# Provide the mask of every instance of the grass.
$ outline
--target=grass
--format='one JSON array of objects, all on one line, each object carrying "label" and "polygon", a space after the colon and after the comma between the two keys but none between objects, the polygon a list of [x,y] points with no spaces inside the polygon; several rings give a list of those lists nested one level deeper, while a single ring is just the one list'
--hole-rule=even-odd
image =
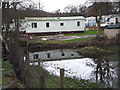
[{"label": "grass", "polygon": [[[11,88],[24,88],[24,87],[19,81],[16,77],[14,70],[12,64],[11,64],[7,61],[2,61],[2,85],[3,87],[9,85],[10,84],[11,86]],[[9,73],[13,73],[15,76],[14,78],[14,76],[10,76],[11,74]],[[13,84],[11,84],[9,83],[13,81],[15,81],[15,83]],[[9,76],[9,77],[8,78],[8,76]]]},{"label": "grass", "polygon": [[94,37],[89,37],[87,38],[81,38],[68,40],[62,41],[65,42],[86,42],[84,41],[95,39]]},{"label": "grass", "polygon": [[[76,36],[89,35],[96,35],[97,34],[97,30],[88,30],[87,32],[81,33],[70,34],[66,34],[63,36]],[[103,34],[104,34],[104,30],[101,30],[100,33]]]},{"label": "grass", "polygon": [[[86,87],[92,88],[96,88],[100,87],[100,84],[99,84],[92,82],[91,82],[87,80],[82,79],[80,80],[73,78],[64,77],[64,82],[65,80],[64,86],[65,88],[69,88],[68,85],[72,87],[73,88],[88,88]],[[58,76],[54,76],[56,75],[51,74],[47,71],[41,68],[41,70],[43,74],[45,77],[45,88],[60,88],[60,77]],[[40,86],[39,82],[39,78],[38,80],[40,74],[39,74],[38,70],[39,70],[38,66],[30,66],[35,70],[37,70],[33,73],[36,75],[33,76],[35,76],[32,82],[33,82],[34,86],[35,84],[37,88],[38,87]],[[36,71],[36,74],[35,73]]]},{"label": "grass", "polygon": [[39,43],[50,44],[54,44],[67,43],[80,42],[85,42],[89,40],[96,39],[93,37],[89,37],[87,38],[81,38],[68,40],[60,41],[36,41],[33,43]]},{"label": "grass", "polygon": [[[64,86],[65,88],[69,88],[68,85],[73,88],[88,88],[86,87],[92,88],[96,87],[96,88],[100,86],[96,83],[93,83],[87,80],[82,79],[80,80],[73,78],[64,77]],[[56,75],[50,74],[48,72],[47,77],[45,81],[46,86],[50,88],[60,88],[60,77],[58,76],[54,76]],[[54,81],[54,82],[53,83],[53,81]]]}]

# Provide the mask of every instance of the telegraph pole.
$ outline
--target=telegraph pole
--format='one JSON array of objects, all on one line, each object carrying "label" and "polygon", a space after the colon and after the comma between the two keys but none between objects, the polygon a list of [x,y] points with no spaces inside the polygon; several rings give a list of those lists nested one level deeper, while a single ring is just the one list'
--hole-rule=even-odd
[{"label": "telegraph pole", "polygon": [[38,5],[39,3],[39,11],[41,9],[40,6],[41,8],[40,4],[40,0],[39,1]]}]

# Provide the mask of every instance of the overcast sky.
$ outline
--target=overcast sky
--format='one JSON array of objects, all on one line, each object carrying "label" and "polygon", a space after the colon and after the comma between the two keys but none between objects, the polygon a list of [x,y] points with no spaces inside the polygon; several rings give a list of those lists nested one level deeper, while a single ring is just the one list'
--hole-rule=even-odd
[{"label": "overcast sky", "polygon": [[[40,0],[41,4],[44,6],[43,9],[45,11],[51,12],[57,10],[55,9],[60,9],[62,11],[64,8],[65,7],[69,5],[75,5],[84,4],[86,0]],[[32,0],[37,3],[38,2],[40,1],[38,0]]]}]

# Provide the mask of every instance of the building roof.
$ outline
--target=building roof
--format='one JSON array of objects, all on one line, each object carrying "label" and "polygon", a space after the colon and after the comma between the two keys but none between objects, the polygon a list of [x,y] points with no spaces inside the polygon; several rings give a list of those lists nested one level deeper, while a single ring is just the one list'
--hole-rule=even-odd
[{"label": "building roof", "polygon": [[86,19],[82,16],[73,16],[71,17],[26,17],[25,19],[28,21],[55,21],[68,20],[84,20]]}]

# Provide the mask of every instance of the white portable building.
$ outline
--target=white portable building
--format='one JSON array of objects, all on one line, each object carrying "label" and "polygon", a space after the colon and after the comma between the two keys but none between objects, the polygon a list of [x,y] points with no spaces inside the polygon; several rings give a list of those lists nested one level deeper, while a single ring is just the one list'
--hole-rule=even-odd
[{"label": "white portable building", "polygon": [[71,33],[83,32],[85,27],[85,18],[82,16],[73,16],[71,17],[27,17],[25,18],[26,22],[26,33],[31,34],[49,34],[64,33],[69,33],[73,32]]}]

